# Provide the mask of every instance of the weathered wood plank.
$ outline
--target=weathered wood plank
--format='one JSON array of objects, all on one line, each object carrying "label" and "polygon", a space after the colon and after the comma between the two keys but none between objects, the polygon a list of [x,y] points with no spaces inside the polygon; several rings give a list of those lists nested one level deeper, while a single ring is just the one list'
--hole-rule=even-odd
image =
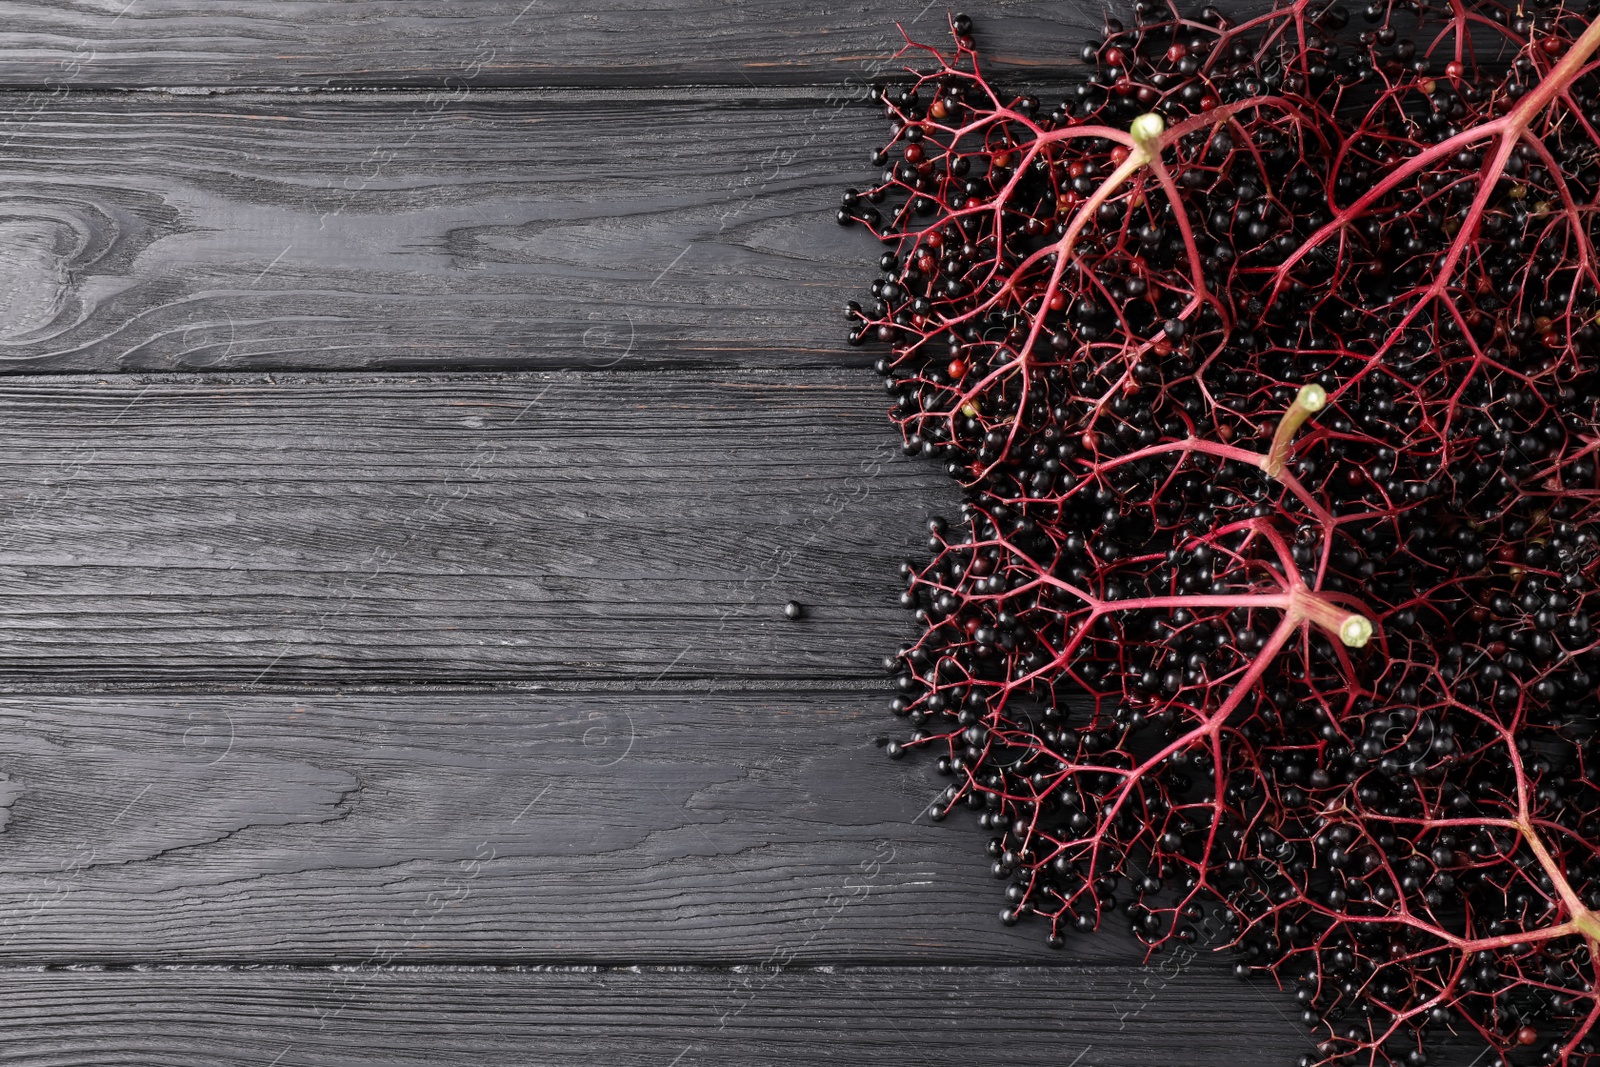
[{"label": "weathered wood plank", "polygon": [[[0,685],[94,683],[300,686],[356,683],[767,680],[882,680],[880,657],[910,631],[898,599],[896,563],[918,545],[930,507],[952,503],[950,483],[932,464],[899,456],[870,373],[830,372],[725,376],[609,373],[522,376],[28,379],[0,380],[0,417],[8,442],[0,461]],[[781,608],[791,597],[808,606],[808,618],[789,623]]]},{"label": "weathered wood plank", "polygon": [[481,1067],[600,1063],[615,1067],[865,1064],[904,1065],[1014,1064],[1047,1067],[1142,1067],[1179,1063],[1196,1067],[1284,1067],[1310,1048],[1281,995],[1196,966],[1168,978],[1153,969],[832,969],[828,971],[556,970],[505,973],[414,971],[322,973],[286,972],[0,973],[8,1025],[0,1030],[0,1056],[19,1067],[91,1062],[106,1067],[140,1064],[278,1064],[283,1067],[386,1067],[469,1062]]},{"label": "weathered wood plank", "polygon": [[882,130],[881,116],[813,98],[701,91],[688,98],[648,100],[629,94],[502,94],[449,101],[394,94],[200,98],[157,95],[73,96],[42,119],[0,103],[0,371],[90,371],[191,369],[776,367],[859,365],[873,357],[846,346],[842,302],[863,292],[879,249],[860,229],[841,230],[831,217],[843,187],[870,179],[866,158]]},{"label": "weathered wood plank", "polygon": [[898,726],[881,694],[793,690],[766,693],[615,693],[3,698],[0,702],[0,801],[9,820],[0,838],[0,964],[191,962],[318,963],[807,963],[1141,961],[1122,923],[1050,951],[1040,925],[1001,926],[1002,887],[990,876],[975,815],[964,813],[936,826],[920,816],[944,783],[925,762],[889,762],[879,745]]},{"label": "weathered wood plank", "polygon": [[[889,62],[900,41],[894,24],[901,21],[930,41],[948,40],[945,4],[852,2],[821,6],[794,0],[744,0],[731,4],[694,0],[652,6],[633,0],[590,0],[562,4],[525,0],[478,0],[446,6],[415,0],[13,0],[0,6],[0,84],[53,90],[62,87],[195,86],[435,86],[756,85],[837,83],[849,77],[866,78]],[[996,70],[1033,75],[1071,70],[1082,40],[1101,26],[1099,6],[1070,2],[1046,13],[1000,0],[981,0],[968,6]]]}]

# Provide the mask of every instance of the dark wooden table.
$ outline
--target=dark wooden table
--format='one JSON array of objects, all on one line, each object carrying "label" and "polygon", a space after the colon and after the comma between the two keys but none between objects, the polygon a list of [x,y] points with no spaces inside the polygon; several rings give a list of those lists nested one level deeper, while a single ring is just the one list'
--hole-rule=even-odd
[{"label": "dark wooden table", "polygon": [[[0,6],[0,597],[0,909],[0,1059],[9,1064],[843,1064],[1286,1065],[1309,1048],[1288,998],[1205,955],[1152,964],[1117,930],[1046,950],[1039,927],[1003,928],[975,824],[917,821],[937,782],[927,763],[888,763],[878,747],[895,728],[878,660],[911,632],[897,601],[897,561],[917,552],[927,515],[955,502],[944,475],[898,454],[865,353],[845,347],[840,305],[864,283],[875,248],[830,219],[840,188],[864,180],[879,125],[862,88],[891,68],[895,19],[938,35],[945,9],[909,4],[592,0],[18,0]],[[994,0],[972,10],[997,71],[1028,86],[1062,85],[1097,11]]]}]

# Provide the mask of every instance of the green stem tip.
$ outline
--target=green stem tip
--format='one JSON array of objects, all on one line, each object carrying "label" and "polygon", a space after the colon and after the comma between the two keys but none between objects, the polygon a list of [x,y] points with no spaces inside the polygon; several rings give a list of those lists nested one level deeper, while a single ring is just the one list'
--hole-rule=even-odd
[{"label": "green stem tip", "polygon": [[1158,147],[1157,143],[1166,129],[1166,121],[1160,113],[1149,112],[1137,116],[1130,125],[1129,132],[1137,149],[1147,158],[1153,157]]},{"label": "green stem tip", "polygon": [[1354,648],[1361,648],[1365,646],[1373,635],[1374,627],[1370,620],[1360,614],[1352,614],[1343,621],[1339,628],[1338,635],[1344,645]]},{"label": "green stem tip", "polygon": [[1296,404],[1308,411],[1313,413],[1325,406],[1327,399],[1326,390],[1320,384],[1312,383],[1302,387],[1297,396]]},{"label": "green stem tip", "polygon": [[1324,387],[1315,383],[1302,386],[1295,400],[1285,412],[1278,426],[1269,452],[1263,463],[1263,468],[1268,475],[1274,478],[1281,476],[1287,462],[1294,436],[1309,417],[1326,406],[1328,398]]},{"label": "green stem tip", "polygon": [[1366,646],[1375,633],[1375,626],[1369,618],[1344,606],[1327,600],[1323,595],[1300,585],[1291,593],[1289,615],[1296,622],[1311,622],[1337,638],[1345,646],[1358,649]]}]

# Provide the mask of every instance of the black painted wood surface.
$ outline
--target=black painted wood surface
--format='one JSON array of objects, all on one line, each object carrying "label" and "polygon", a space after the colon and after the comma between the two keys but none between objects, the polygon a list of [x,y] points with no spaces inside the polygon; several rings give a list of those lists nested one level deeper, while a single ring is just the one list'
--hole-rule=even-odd
[{"label": "black painted wood surface", "polygon": [[[867,371],[726,374],[610,371],[499,376],[67,377],[0,379],[0,423],[8,428],[0,501],[0,678],[33,683],[283,686],[390,683],[725,684],[733,681],[884,683],[881,656],[911,630],[899,598],[898,562],[918,549],[928,508],[955,502],[943,473],[903,458],[883,424],[881,390]],[[789,598],[809,605],[809,618],[791,624],[781,611]]]},{"label": "black painted wood surface", "polygon": [[0,1054],[10,1062],[213,1067],[217,1064],[292,1067],[403,1067],[463,1062],[485,1067],[598,1063],[628,1067],[867,1064],[949,1067],[999,1063],[1043,1067],[1267,1067],[1299,1058],[1306,1041],[1257,991],[1205,967],[1145,974],[1067,966],[1043,968],[743,968],[714,973],[652,968],[512,971],[414,970],[363,973],[316,971],[7,972],[0,975],[9,1026],[0,1029]]},{"label": "black painted wood surface", "polygon": [[888,763],[878,748],[888,731],[876,692],[781,688],[701,693],[663,681],[614,692],[10,698],[0,702],[8,778],[0,787],[7,824],[0,861],[0,965],[215,963],[547,964],[552,963],[763,965],[779,950],[786,965],[1059,962],[1125,964],[1139,952],[1123,930],[1076,938],[1071,954],[1048,951],[1035,928],[1002,928],[994,918],[1000,902],[969,815],[939,827],[926,820],[926,768]]},{"label": "black painted wood surface", "polygon": [[846,184],[869,181],[868,158],[880,121],[791,89],[753,100],[734,90],[677,90],[641,99],[629,92],[480,93],[442,107],[417,94],[218,97],[72,94],[44,120],[0,132],[0,368],[12,371],[67,371],[382,368],[792,368],[862,364],[866,357],[844,345],[843,302],[856,292],[871,240],[837,226],[826,210]]},{"label": "black painted wood surface", "polygon": [[[970,816],[935,827],[919,814],[942,783],[925,763],[885,761],[880,746],[895,732],[879,660],[909,633],[894,568],[955,497],[940,471],[898,455],[866,351],[845,347],[839,305],[869,277],[872,243],[829,219],[840,188],[871,179],[865,157],[881,133],[863,88],[895,67],[896,21],[930,40],[943,31],[944,8],[770,1],[555,5],[539,0],[56,0],[0,4],[0,702],[0,1057],[17,1064],[789,1063],[1284,1064],[1307,1048],[1288,999],[1206,951],[1152,963],[1115,927],[1048,951],[1038,927],[998,925],[999,892]],[[1019,86],[1061,86],[1099,10],[995,1],[973,8],[992,68]]]},{"label": "black painted wood surface", "polygon": [[[897,6],[862,0],[825,4],[795,0],[687,0],[656,5],[632,0],[269,0],[14,0],[4,5],[5,24],[0,33],[0,82],[38,90],[40,100],[59,89],[89,87],[359,87],[430,86],[453,92],[472,87],[722,85],[744,87],[803,84],[848,91],[890,68],[902,40],[897,23],[918,39],[938,44],[950,9],[922,0]],[[1088,4],[1037,5],[1005,0],[980,0],[966,8],[983,22],[984,41],[993,70],[1048,75],[1075,69],[1080,42],[1100,28],[1100,10]]]}]

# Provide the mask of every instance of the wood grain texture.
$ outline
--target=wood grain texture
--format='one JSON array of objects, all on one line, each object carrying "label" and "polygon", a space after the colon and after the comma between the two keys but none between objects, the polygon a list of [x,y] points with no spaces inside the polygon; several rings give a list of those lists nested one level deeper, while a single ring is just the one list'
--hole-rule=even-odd
[{"label": "wood grain texture", "polygon": [[1286,1016],[1289,998],[1197,966],[1167,975],[1153,969],[967,968],[700,971],[647,969],[505,973],[395,972],[287,973],[278,972],[0,973],[8,1025],[0,1030],[0,1056],[19,1067],[61,1064],[276,1067],[399,1067],[468,1062],[480,1067],[604,1064],[615,1067],[865,1064],[930,1067],[982,1064],[1094,1067],[1281,1067],[1310,1049],[1304,1034]]},{"label": "wood grain texture", "polygon": [[[845,348],[838,306],[867,280],[875,247],[828,216],[882,131],[862,92],[887,74],[896,18],[936,36],[944,9],[741,0],[733,4],[376,0],[0,0],[0,132],[0,374],[0,425],[0,777],[0,1060],[20,1064],[735,1064],[758,1063],[1281,1064],[1307,1047],[1283,997],[1231,979],[1209,955],[1149,969],[1118,924],[1051,954],[1035,925],[1004,929],[975,824],[917,821],[939,781],[926,764],[882,759],[890,717],[876,659],[907,633],[892,569],[953,494],[941,473],[897,455],[862,351]],[[1018,87],[1061,84],[1100,11],[994,1],[973,7],[991,70]],[[791,596],[809,607],[798,625],[780,615]]]},{"label": "wood grain texture", "polygon": [[976,817],[967,811],[935,826],[921,814],[945,783],[925,761],[890,762],[879,746],[900,727],[880,693],[816,692],[797,687],[769,693],[552,693],[199,697],[6,698],[0,701],[0,798],[10,817],[0,840],[0,964],[301,963],[677,963],[1140,962],[1121,918],[1055,952],[1045,947],[1042,925],[1001,926],[1002,886],[990,876]]},{"label": "wood grain texture", "polygon": [[[716,85],[831,84],[869,76],[886,65],[901,41],[894,25],[900,21],[930,41],[948,41],[945,4],[849,2],[819,5],[798,0],[688,0],[653,6],[633,0],[482,0],[444,5],[425,0],[78,0],[12,0],[0,5],[0,84],[33,88],[160,86],[473,86]],[[969,6],[994,69],[1040,76],[1072,69],[1081,41],[1100,27],[1100,10],[1075,2],[1047,11],[1013,0],[981,0]]]},{"label": "wood grain texture", "polygon": [[[829,680],[884,683],[879,659],[911,631],[898,601],[898,562],[918,547],[931,506],[954,503],[948,479],[929,462],[904,460],[884,422],[882,393],[865,371],[734,376],[611,373],[518,376],[26,379],[0,381],[0,421],[8,430],[0,465],[0,686],[41,682],[54,685],[161,684],[294,686],[365,683],[650,682]],[[792,624],[781,609],[790,598],[807,605],[808,617]]]},{"label": "wood grain texture", "polygon": [[701,91],[649,100],[630,93],[503,93],[457,100],[402,94],[198,98],[157,95],[72,95],[42,121],[0,101],[0,371],[102,371],[188,369],[776,367],[862,365],[875,357],[845,344],[844,300],[864,294],[879,248],[859,227],[843,231],[831,217],[843,188],[870,180],[866,157],[884,129],[881,114],[809,95]]}]

